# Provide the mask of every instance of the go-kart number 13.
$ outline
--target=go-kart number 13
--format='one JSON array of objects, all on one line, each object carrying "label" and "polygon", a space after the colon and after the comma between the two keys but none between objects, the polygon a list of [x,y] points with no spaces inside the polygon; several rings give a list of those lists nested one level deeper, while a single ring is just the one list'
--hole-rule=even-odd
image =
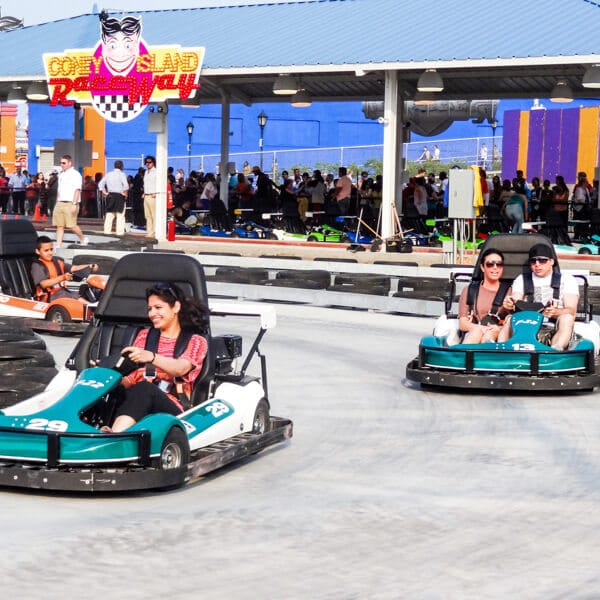
[{"label": "go-kart number 13", "polygon": [[535,350],[535,346],[533,344],[529,343],[516,343],[511,345],[512,349],[516,351],[531,351]]},{"label": "go-kart number 13", "polygon": [[62,432],[66,431],[68,427],[68,422],[61,420],[50,420],[43,418],[31,418],[25,429],[46,430],[51,431]]}]

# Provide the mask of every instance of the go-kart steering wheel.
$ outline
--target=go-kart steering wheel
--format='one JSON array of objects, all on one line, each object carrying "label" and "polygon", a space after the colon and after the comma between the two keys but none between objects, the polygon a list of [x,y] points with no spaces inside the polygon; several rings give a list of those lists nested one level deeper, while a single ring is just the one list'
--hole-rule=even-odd
[{"label": "go-kart steering wheel", "polygon": [[523,300],[517,300],[515,303],[515,312],[528,311],[537,312],[541,312],[544,310],[545,306],[542,302],[531,302]]}]

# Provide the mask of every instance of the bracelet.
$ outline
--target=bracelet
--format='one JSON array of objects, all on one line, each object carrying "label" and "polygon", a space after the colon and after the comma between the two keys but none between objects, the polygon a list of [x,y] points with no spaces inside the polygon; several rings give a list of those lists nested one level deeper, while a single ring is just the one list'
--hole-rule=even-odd
[{"label": "bracelet", "polygon": [[150,362],[150,364],[154,364],[154,361],[156,357],[156,353],[154,351],[153,353],[153,357]]}]

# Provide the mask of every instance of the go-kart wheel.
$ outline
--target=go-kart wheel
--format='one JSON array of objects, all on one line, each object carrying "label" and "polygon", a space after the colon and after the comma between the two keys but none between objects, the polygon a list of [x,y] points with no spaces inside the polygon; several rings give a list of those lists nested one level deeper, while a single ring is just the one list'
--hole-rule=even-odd
[{"label": "go-kart wheel", "polygon": [[590,249],[586,247],[582,247],[578,250],[578,254],[583,255],[591,255],[592,253]]},{"label": "go-kart wheel", "polygon": [[264,398],[259,401],[256,408],[253,420],[252,433],[263,434],[267,432],[269,427],[269,406],[266,400]]},{"label": "go-kart wheel", "polygon": [[240,234],[238,232],[234,231],[232,231],[230,237],[235,239],[240,238]]},{"label": "go-kart wheel", "polygon": [[273,233],[271,232],[266,235],[266,239],[271,240],[276,240],[279,238]]},{"label": "go-kart wheel", "polygon": [[317,237],[313,235],[309,235],[307,239],[308,242],[317,242],[319,241]]},{"label": "go-kart wheel", "polygon": [[64,307],[60,306],[51,306],[46,315],[46,320],[56,323],[66,323],[72,321],[71,317],[68,312]]},{"label": "go-kart wheel", "polygon": [[163,443],[160,455],[156,462],[156,467],[162,470],[167,470],[179,468],[188,463],[190,458],[190,451],[188,439],[185,433],[178,427],[173,426],[169,431]]}]

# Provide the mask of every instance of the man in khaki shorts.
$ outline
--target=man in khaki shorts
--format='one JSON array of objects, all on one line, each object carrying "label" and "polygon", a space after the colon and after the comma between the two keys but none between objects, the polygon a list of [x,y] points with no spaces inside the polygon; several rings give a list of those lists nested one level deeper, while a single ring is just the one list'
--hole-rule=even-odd
[{"label": "man in khaki shorts", "polygon": [[57,227],[56,236],[56,248],[61,247],[63,239],[65,227],[71,229],[79,238],[82,245],[88,245],[88,238],[84,236],[77,222],[82,185],[82,175],[72,166],[72,158],[69,154],[61,157],[61,172],[58,177],[58,182],[57,201],[52,216],[52,223]]},{"label": "man in khaki shorts", "polygon": [[155,219],[156,209],[157,187],[157,175],[155,158],[152,156],[145,156],[146,172],[144,176],[144,213],[146,220],[146,238],[154,238],[155,234]]}]

